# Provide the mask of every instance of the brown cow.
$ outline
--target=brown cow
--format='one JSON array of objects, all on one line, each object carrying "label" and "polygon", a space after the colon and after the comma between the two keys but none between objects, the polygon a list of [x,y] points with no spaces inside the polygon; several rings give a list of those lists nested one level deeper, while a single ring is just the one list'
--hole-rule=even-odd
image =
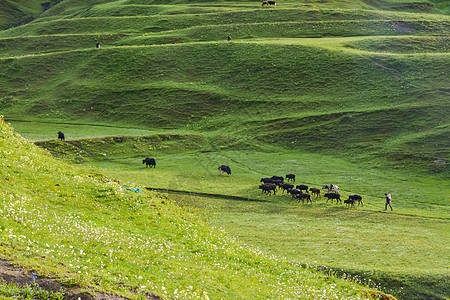
[{"label": "brown cow", "polygon": [[268,194],[270,195],[273,190],[274,195],[276,195],[276,190],[277,186],[273,184],[269,183],[264,183],[259,186],[259,190],[260,188],[264,194]]},{"label": "brown cow", "polygon": [[309,189],[313,196],[320,197],[321,197],[321,194],[320,189],[316,188],[311,188]]},{"label": "brown cow", "polygon": [[284,191],[291,189],[295,188],[294,187],[294,185],[286,183],[281,184],[279,185],[280,189],[284,190],[283,191],[282,193],[284,193]]},{"label": "brown cow", "polygon": [[301,193],[297,195],[297,197],[299,200],[299,201],[301,200],[304,204],[304,200],[306,199],[306,203],[311,202],[312,205],[312,202],[310,194],[302,193]]}]

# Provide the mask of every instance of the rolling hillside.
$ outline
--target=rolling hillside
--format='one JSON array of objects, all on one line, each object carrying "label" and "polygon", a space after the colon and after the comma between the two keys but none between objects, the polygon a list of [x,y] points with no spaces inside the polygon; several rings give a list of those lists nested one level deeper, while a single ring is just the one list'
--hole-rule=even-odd
[{"label": "rolling hillside", "polygon": [[[418,167],[420,171],[430,172],[436,160],[448,160],[449,132],[448,120],[449,18],[438,3],[405,1],[368,3],[353,1],[331,2],[314,2],[282,1],[275,7],[262,7],[255,1],[201,1],[187,3],[183,1],[67,1],[56,5],[31,23],[0,32],[0,87],[1,91],[0,112],[9,120],[46,120],[54,122],[91,123],[159,129],[171,128],[202,131],[212,131],[247,140],[249,136],[256,143],[276,143],[292,149],[319,152],[362,161],[374,156],[380,159],[381,165]],[[101,49],[94,48],[97,41],[101,42]],[[228,35],[232,35],[232,42],[225,41]]]},{"label": "rolling hillside", "polygon": [[[5,235],[1,246],[2,257],[59,282],[86,289],[88,293],[105,292],[131,298],[210,299],[357,299],[390,297],[378,289],[402,299],[448,299],[448,251],[450,112],[450,1],[412,0],[279,0],[276,6],[261,6],[261,0],[74,0],[52,1],[43,13],[41,2],[8,0],[0,3],[0,113],[25,139],[14,133],[11,127],[0,121],[0,189],[0,228]],[[313,204],[301,204],[286,194],[265,195],[257,188],[261,177],[297,172],[299,182],[318,187],[327,182],[340,185],[343,198],[357,193],[363,196],[366,205],[354,209],[315,198]],[[383,193],[390,190],[394,195],[394,212],[384,212]],[[217,176],[217,163],[232,165],[233,176]],[[142,164],[143,157],[157,157],[157,169],[147,169]],[[55,141],[58,130],[66,132],[67,142]],[[166,196],[143,188],[178,192]],[[50,150],[58,160],[30,142]]]},{"label": "rolling hillside", "polygon": [[25,24],[31,21],[39,16],[43,13],[56,5],[61,0],[37,1],[35,0],[21,1],[10,0],[0,1],[0,31],[8,28]]},{"label": "rolling hillside", "polygon": [[[1,159],[0,180],[1,187],[0,202],[2,242],[0,246],[2,257],[30,270],[28,274],[29,280],[34,281],[32,273],[38,275],[40,281],[47,276],[64,284],[62,293],[74,287],[90,293],[102,292],[118,294],[133,299],[219,299],[232,298],[260,299],[264,298],[365,299],[376,298],[381,293],[358,284],[311,270],[278,258],[262,254],[259,250],[236,241],[221,230],[207,226],[201,218],[178,207],[167,197],[136,186],[132,187],[126,186],[95,171],[57,161],[47,152],[26,141],[1,120],[0,125],[0,155]],[[36,291],[38,299],[49,299],[39,297],[39,285],[30,287]],[[4,285],[0,294],[5,296]]]}]

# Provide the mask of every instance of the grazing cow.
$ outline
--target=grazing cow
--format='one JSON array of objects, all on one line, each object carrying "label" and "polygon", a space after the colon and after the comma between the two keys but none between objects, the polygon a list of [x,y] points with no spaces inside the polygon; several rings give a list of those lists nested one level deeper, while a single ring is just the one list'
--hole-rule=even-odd
[{"label": "grazing cow", "polygon": [[322,189],[327,189],[327,190],[329,194],[332,190],[335,193],[339,193],[339,187],[337,185],[329,184],[325,184],[327,185],[323,185]]},{"label": "grazing cow", "polygon": [[301,194],[302,192],[300,190],[296,189],[288,189],[290,190],[286,191],[292,195],[292,198],[297,197],[297,195]]},{"label": "grazing cow", "polygon": [[281,176],[272,176],[271,179],[274,180],[279,180],[283,182],[284,182],[284,178]]},{"label": "grazing cow", "polygon": [[263,1],[262,6],[267,5],[273,6],[271,5],[276,6],[276,2],[274,1]]},{"label": "grazing cow", "polygon": [[63,132],[59,131],[58,134],[58,139],[62,140],[60,141],[65,141],[65,136]]},{"label": "grazing cow", "polygon": [[304,203],[305,198],[306,200],[306,205],[309,201],[312,205],[312,202],[310,194],[305,193],[301,193],[297,195],[297,197],[299,200],[300,202],[300,200]]},{"label": "grazing cow", "polygon": [[145,158],[143,161],[143,164],[146,164],[146,168],[150,166],[151,167],[156,167],[156,162],[154,158],[147,158],[149,157]]},{"label": "grazing cow", "polygon": [[344,202],[346,205],[346,207],[351,207],[349,206],[355,207],[355,201],[356,200],[352,199],[348,198],[350,199],[344,200]]},{"label": "grazing cow", "polygon": [[363,201],[361,196],[359,195],[349,195],[349,199],[347,200],[353,200],[354,203],[358,202],[358,207],[361,203],[362,208],[363,206]]},{"label": "grazing cow", "polygon": [[291,174],[288,174],[285,176],[288,182],[289,181],[295,182],[295,174],[289,173]]},{"label": "grazing cow", "polygon": [[313,196],[319,197],[321,196],[320,189],[316,188],[311,188],[309,189]]},{"label": "grazing cow", "polygon": [[261,178],[260,182],[267,183],[273,183],[273,180],[270,178]]},{"label": "grazing cow", "polygon": [[232,40],[232,37],[229,35],[228,34],[227,40],[230,41]]},{"label": "grazing cow", "polygon": [[332,204],[333,203],[333,199],[336,199],[336,205],[339,202],[343,203],[342,202],[340,196],[340,194],[334,193],[328,193],[324,194],[324,198],[325,196],[327,199],[327,203],[330,199]]},{"label": "grazing cow", "polygon": [[276,185],[269,183],[264,183],[259,186],[259,190],[260,188],[264,194],[268,194],[270,195],[273,190],[274,195],[276,195]]},{"label": "grazing cow", "polygon": [[272,183],[278,186],[280,186],[281,185],[285,183],[281,180],[272,180]]},{"label": "grazing cow", "polygon": [[228,173],[226,174],[231,175],[231,171],[230,167],[225,165],[221,165],[218,169],[219,172],[220,170],[221,174]]},{"label": "grazing cow", "polygon": [[284,191],[281,193],[285,193],[283,192],[290,189],[292,189],[294,188],[294,185],[286,183],[283,183],[278,186]]},{"label": "grazing cow", "polygon": [[306,194],[308,191],[308,186],[304,185],[297,185],[297,186],[295,187],[301,191],[303,191],[304,190]]}]

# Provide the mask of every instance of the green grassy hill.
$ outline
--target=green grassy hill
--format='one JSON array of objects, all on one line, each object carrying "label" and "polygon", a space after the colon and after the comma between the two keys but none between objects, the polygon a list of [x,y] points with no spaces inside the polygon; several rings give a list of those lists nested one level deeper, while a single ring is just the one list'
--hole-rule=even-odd
[{"label": "green grassy hill", "polygon": [[[306,4],[295,1],[280,2],[277,7],[261,7],[257,2],[245,1],[202,2],[186,4],[182,2],[97,1],[90,2],[64,1],[46,12],[43,17],[25,25],[0,32],[1,73],[0,82],[2,96],[0,110],[10,120],[49,120],[63,122],[92,122],[148,128],[182,128],[203,131],[219,131],[233,137],[250,136],[256,143],[275,142],[292,148],[365,160],[369,156],[376,156],[392,166],[409,164],[429,172],[435,160],[448,160],[448,101],[448,55],[450,18],[444,14],[429,14],[437,8],[423,12],[411,2],[402,2],[404,6],[411,5],[409,12],[400,11],[374,10],[381,3],[344,2],[340,3],[316,2]],[[97,41],[101,42],[101,49],[94,49]],[[229,33],[233,38],[232,42],[225,41]]]},{"label": "green grassy hill", "polygon": [[[445,258],[448,222],[448,206],[450,126],[449,119],[450,21],[449,1],[385,0],[381,1],[279,0],[276,7],[262,7],[260,1],[64,0],[43,13],[29,10],[19,1],[8,1],[35,20],[0,32],[0,113],[24,136],[60,156],[101,169],[103,173],[132,185],[218,195],[222,200],[170,195],[180,204],[207,212],[208,221],[277,257],[317,266],[326,266],[376,281],[391,293],[405,299],[448,299],[448,262]],[[350,211],[342,207],[331,207],[321,199],[310,208],[295,206],[285,196],[267,197],[256,188],[260,177],[286,174],[296,172],[301,181],[311,186],[332,183],[340,185],[343,197],[359,192],[368,201],[364,209]],[[215,287],[214,298],[273,298],[303,298],[290,290],[277,293],[270,286],[298,286],[278,278],[253,297],[232,274],[219,275],[212,270],[204,284]],[[28,177],[21,179],[24,186],[39,187],[42,195],[49,191],[60,200],[82,197],[87,211],[93,209],[91,199],[109,199],[120,188],[106,179],[114,188],[93,187],[67,194],[56,192],[50,173],[47,181]],[[132,219],[130,232],[144,235],[145,222],[135,215],[148,201],[173,208],[173,214],[184,213],[153,194],[129,194],[122,190],[123,204],[111,207]],[[170,265],[154,255],[161,273],[149,290],[164,296],[164,276],[173,273],[177,281],[196,265]],[[384,205],[379,196],[391,190],[396,198],[395,217],[378,212]],[[109,291],[129,273],[114,269],[98,286]],[[169,236],[176,236],[175,246],[184,245],[175,228],[179,219],[174,215],[174,222],[160,227]],[[200,291],[207,290],[190,271],[184,287],[170,285],[171,293],[198,283]],[[227,179],[217,176],[216,169],[222,162],[233,166],[233,175]],[[141,159],[147,156],[157,156],[158,168],[150,171],[142,168]],[[68,143],[55,143],[56,133],[62,129],[68,137]],[[126,287],[151,286],[132,279]],[[190,223],[200,227],[203,221],[189,214]],[[231,202],[227,196],[258,201]],[[118,259],[126,260],[141,253],[131,252]],[[85,284],[96,287],[95,279],[87,278]],[[348,292],[339,288],[340,298],[348,298]],[[111,228],[124,221],[120,218],[109,224]],[[80,265],[59,256],[64,264]],[[143,267],[143,261],[127,268]],[[70,166],[76,172],[91,172]],[[166,245],[167,237],[161,237],[161,244]],[[396,224],[386,231],[385,224]],[[102,256],[111,258],[104,248]],[[304,225],[317,234],[309,234]]]},{"label": "green grassy hill", "polygon": [[346,281],[307,269],[278,258],[265,255],[255,248],[248,246],[231,238],[221,230],[209,227],[202,219],[176,206],[173,201],[162,195],[147,191],[141,187],[141,192],[136,192],[124,185],[97,172],[55,160],[45,151],[36,147],[15,133],[2,121],[0,125],[0,154],[2,166],[0,173],[1,192],[0,197],[0,229],[2,233],[1,251],[3,259],[8,259],[38,273],[39,277],[52,277],[69,286],[78,285],[89,291],[114,293],[133,298],[155,295],[175,299],[222,299],[234,297],[251,299],[321,298],[356,299],[376,297],[378,292],[350,281]]},{"label": "green grassy hill", "polygon": [[6,28],[18,25],[22,22],[26,22],[32,20],[34,16],[38,15],[40,6],[38,1],[32,1],[28,2],[28,6],[26,3],[20,3],[25,1],[20,2],[16,1],[2,1],[0,4],[0,29],[6,29]]},{"label": "green grassy hill", "polygon": [[42,15],[46,11],[57,4],[60,0],[39,1],[33,0],[26,0],[28,1],[20,0],[6,0],[0,2],[0,30],[6,29],[10,27],[17,26],[25,24]]}]

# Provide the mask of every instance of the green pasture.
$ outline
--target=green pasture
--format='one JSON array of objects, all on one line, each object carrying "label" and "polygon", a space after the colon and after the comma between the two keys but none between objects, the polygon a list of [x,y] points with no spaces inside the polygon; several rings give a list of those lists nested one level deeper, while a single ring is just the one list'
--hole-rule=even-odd
[{"label": "green pasture", "polygon": [[[123,149],[122,145],[105,146],[106,155],[94,155],[86,164],[113,178],[118,178],[125,184],[137,184],[143,187],[180,191],[184,194],[167,192],[170,198],[206,217],[210,224],[221,227],[246,243],[269,253],[312,266],[327,266],[340,274],[349,273],[367,283],[369,279],[379,284],[380,288],[403,299],[421,299],[424,295],[440,297],[445,294],[448,269],[447,255],[449,235],[448,178],[440,176],[431,177],[379,168],[370,168],[323,155],[289,152],[277,149],[270,153],[258,152],[254,150],[238,151],[203,152],[189,150],[178,152],[179,143],[170,140],[143,153],[135,152],[130,156]],[[260,178],[275,175],[284,175],[291,172],[296,174],[296,183],[321,188],[323,184],[332,183],[340,186],[343,201],[351,194],[361,194],[364,200],[364,207],[348,208],[341,204],[327,204],[324,198],[313,199],[313,205],[299,203],[280,191],[275,196],[263,195],[258,188]],[[384,211],[384,192],[392,193],[394,211]],[[157,168],[147,168],[141,163],[145,156],[156,157]],[[216,168],[222,164],[231,165],[232,176],[220,175]],[[218,195],[213,197],[195,195],[188,192]]]},{"label": "green pasture", "polygon": [[[367,284],[371,282],[400,299],[443,298],[447,293],[448,272],[446,254],[448,247],[441,243],[448,240],[448,218],[444,220],[424,217],[419,215],[411,215],[411,209],[405,215],[400,212],[407,207],[398,203],[394,205],[395,212],[384,212],[382,201],[366,205],[364,209],[358,208],[354,210],[324,204],[324,200],[314,201],[312,206],[281,201],[260,202],[242,201],[169,194],[171,198],[176,200],[182,205],[187,205],[207,215],[209,223],[222,228],[247,244],[254,245],[265,252],[313,266],[325,266],[341,275],[346,273],[348,277],[355,277]],[[438,255],[444,259],[436,259]]]},{"label": "green pasture", "polygon": [[[356,164],[350,163],[331,157],[314,154],[279,151],[272,153],[266,153],[256,152],[252,149],[240,151],[202,152],[192,151],[164,154],[164,145],[128,158],[126,152],[119,156],[106,150],[107,156],[98,155],[91,159],[93,164],[111,174],[121,174],[120,178],[129,182],[134,182],[144,186],[157,188],[225,195],[238,196],[272,202],[290,200],[279,193],[274,197],[263,196],[258,188],[261,177],[282,176],[291,173],[297,174],[297,183],[320,188],[325,184],[332,183],[341,187],[341,192],[343,199],[351,194],[363,194],[367,199],[367,209],[384,208],[384,194],[387,190],[398,197],[400,208],[404,205],[410,210],[416,206],[418,215],[448,212],[445,208],[448,203],[447,187],[440,184],[444,176],[427,177],[422,175],[406,174],[398,174],[398,170],[392,171],[381,167],[368,170],[363,163],[361,167]],[[223,164],[232,166],[233,176],[218,176],[217,167]],[[153,169],[145,168],[141,160],[146,157],[153,157],[157,159],[158,167]],[[441,186],[435,192],[433,186]],[[426,210],[423,205],[430,205]]]},{"label": "green pasture", "polygon": [[[51,277],[68,286],[78,286],[91,293],[95,291],[118,294],[134,300],[157,295],[165,299],[255,298],[302,298],[375,299],[380,293],[374,285],[364,286],[357,280],[344,280],[338,276],[316,272],[312,269],[282,258],[263,253],[257,248],[236,240],[219,228],[214,228],[204,222],[199,216],[177,206],[174,201],[161,194],[151,192],[136,184],[120,184],[117,179],[101,174],[98,168],[86,168],[56,160],[44,150],[40,149],[14,133],[8,126],[0,122],[0,155],[1,159],[0,178],[2,192],[0,196],[1,257],[37,273],[39,278]],[[60,294],[48,294],[29,289],[29,297],[59,298]],[[1,295],[13,297],[18,293],[24,294],[10,286],[0,288]],[[132,191],[129,187],[140,188],[140,192]]]},{"label": "green pasture", "polygon": [[[172,132],[160,133],[156,135],[135,137],[119,136],[103,137],[101,130],[95,138],[79,140],[69,140],[65,143],[57,141],[53,129],[56,124],[36,124],[33,128],[39,128],[44,134],[39,145],[47,148],[58,156],[83,163],[85,167],[94,168],[98,172],[119,180],[123,186],[157,189],[186,209],[202,216],[212,225],[222,228],[236,238],[267,253],[342,276],[346,276],[370,286],[377,287],[402,299],[439,298],[446,294],[448,263],[447,255],[449,211],[448,203],[449,181],[445,174],[427,175],[385,168],[381,165],[375,168],[366,163],[357,164],[333,157],[320,154],[289,151],[276,146],[252,147],[245,150],[216,150],[221,145],[233,146],[226,140],[218,140],[216,136]],[[275,175],[283,176],[289,173],[296,173],[297,183],[320,188],[323,184],[332,183],[340,186],[343,201],[351,194],[361,194],[364,200],[364,207],[347,208],[344,204],[327,203],[324,198],[314,199],[312,204],[299,203],[280,191],[275,195],[263,195],[258,188],[260,178]],[[102,127],[71,125],[76,134],[95,132]],[[384,211],[384,192],[390,192],[393,196],[394,211]],[[154,157],[157,162],[157,168],[147,168],[141,163],[144,157]],[[218,174],[217,167],[222,164],[231,165],[232,176]],[[120,130],[124,133],[132,129],[107,127],[105,134]],[[32,128],[24,126],[24,135],[32,137]],[[215,196],[199,196],[195,193],[211,194]],[[28,122],[18,122],[19,128]]]},{"label": "green pasture", "polygon": [[[279,0],[276,7],[261,7],[261,1],[105,0],[80,0],[50,1],[53,7],[43,13],[37,1],[8,0],[0,5],[0,113],[25,139],[15,136],[5,124],[0,124],[0,223],[2,256],[60,281],[136,298],[155,293],[168,299],[348,299],[385,297],[377,289],[403,299],[449,299],[449,148],[450,144],[448,71],[450,22],[448,1],[384,0],[363,1]],[[286,194],[264,195],[258,188],[261,177],[296,173],[297,183],[319,188],[330,183],[340,186],[343,201],[351,194],[363,195],[364,207],[349,208],[318,198],[311,204],[299,203]],[[392,193],[394,211],[384,211],[384,192]],[[155,157],[157,168],[146,168],[141,161],[146,157]],[[223,164],[231,166],[232,176],[218,174],[217,167]],[[17,293],[12,287],[0,288],[0,294]],[[66,142],[57,141],[57,131],[65,132]],[[49,151],[39,150],[29,141]]]},{"label": "green pasture", "polygon": [[[161,134],[150,137],[116,139],[112,137],[89,140],[72,141],[76,147],[71,147],[70,142],[63,143],[52,141],[42,142],[42,146],[68,158],[82,157],[85,165],[93,167],[112,178],[120,179],[123,184],[152,188],[165,193],[180,205],[205,217],[210,224],[221,227],[246,243],[259,248],[266,252],[298,262],[318,267],[324,266],[342,274],[351,274],[366,283],[377,283],[380,288],[403,299],[420,299],[424,297],[441,297],[445,295],[448,267],[448,225],[450,213],[448,205],[449,181],[445,174],[428,175],[384,167],[381,161],[369,163],[354,163],[334,157],[311,153],[289,151],[275,146],[254,147],[243,150],[213,150],[220,145],[226,145],[226,140],[218,141],[214,136]],[[300,203],[280,191],[275,195],[263,195],[259,189],[260,178],[274,175],[283,176],[289,173],[296,173],[296,183],[321,188],[323,184],[332,183],[338,185],[343,201],[351,194],[361,194],[364,200],[364,207],[347,208],[342,204],[331,204],[323,198],[313,198],[313,205]],[[384,211],[384,192],[392,193],[394,211]],[[147,168],[141,163],[144,157],[154,157],[157,162],[157,168]],[[232,169],[232,176],[218,174],[217,167],[222,164],[230,165]],[[215,196],[197,196],[201,193]]]},{"label": "green pasture", "polygon": [[[108,124],[94,123],[70,123],[72,122],[62,123],[49,120],[44,122],[27,120],[8,120],[13,126],[15,130],[28,140],[34,142],[52,140],[56,139],[58,131],[64,132],[67,140],[87,138],[94,138],[114,136],[142,136],[151,135],[157,133],[164,133],[164,131],[159,130],[157,131],[133,127],[125,127],[113,126]],[[177,131],[171,129],[169,132],[173,133]]]},{"label": "green pasture", "polygon": [[[98,1],[87,3],[77,2],[61,3],[45,14],[45,18],[0,33],[1,64],[0,79],[3,94],[0,100],[0,111],[8,120],[41,121],[80,124],[103,124],[122,128],[133,127],[146,130],[218,131],[242,144],[278,143],[290,149],[322,152],[327,155],[344,156],[366,161],[381,155],[394,167],[399,160],[401,167],[412,166],[427,171],[433,168],[433,161],[447,159],[448,134],[446,72],[448,68],[448,41],[445,37],[449,27],[448,17],[444,15],[374,10],[366,10],[358,6],[333,8],[304,7],[294,0],[276,9],[248,8],[256,3],[224,1],[181,5],[117,2]],[[134,13],[123,10],[123,17],[113,14],[124,6],[131,5]],[[227,34],[233,34],[233,43],[224,40]],[[94,48],[96,40],[102,43],[100,51]],[[147,9],[158,11],[151,15],[146,14]],[[84,6],[85,10],[75,13],[75,9]],[[65,18],[55,18],[63,11]],[[117,135],[112,129],[107,135]],[[69,135],[74,139],[83,135]],[[206,13],[202,8],[215,11]],[[101,33],[92,32],[101,28]]]}]

